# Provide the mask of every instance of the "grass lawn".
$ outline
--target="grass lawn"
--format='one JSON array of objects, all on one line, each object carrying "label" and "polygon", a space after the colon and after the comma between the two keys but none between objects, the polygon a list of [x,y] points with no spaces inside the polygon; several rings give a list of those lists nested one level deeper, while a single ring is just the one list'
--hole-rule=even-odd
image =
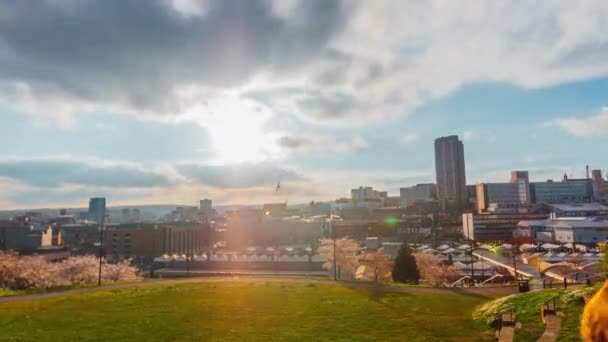
[{"label": "grass lawn", "polygon": [[172,285],[158,285],[99,291],[0,304],[0,340],[39,341],[85,340],[198,341],[204,340],[261,341],[288,340],[295,341],[307,340],[378,341],[493,341],[493,333],[484,324],[476,323],[471,318],[474,308],[487,300],[480,297],[456,294],[422,294],[382,293],[360,289],[353,289],[332,285],[296,283],[232,281],[217,283],[199,283]]},{"label": "grass lawn", "polygon": [[[74,285],[62,286],[51,288],[29,288],[20,290],[16,290],[0,288],[0,297],[25,295],[28,294],[34,294],[55,292],[72,289],[91,287],[97,287],[97,283],[91,283],[89,284],[80,284]],[[123,284],[138,282],[142,280],[127,280],[129,281],[106,282],[102,282],[102,286],[106,285]]]},{"label": "grass lawn", "polygon": [[516,320],[522,324],[522,329],[515,329],[515,336],[514,341],[536,341],[544,331],[545,328],[540,315],[540,306],[549,299],[557,297],[557,309],[560,313],[561,328],[558,341],[580,341],[580,319],[584,307],[582,297],[584,293],[590,293],[596,290],[598,287],[590,287],[584,289],[571,291],[560,289],[536,291],[508,296],[484,304],[474,312],[474,317],[482,321],[490,319],[507,308],[513,308]]}]

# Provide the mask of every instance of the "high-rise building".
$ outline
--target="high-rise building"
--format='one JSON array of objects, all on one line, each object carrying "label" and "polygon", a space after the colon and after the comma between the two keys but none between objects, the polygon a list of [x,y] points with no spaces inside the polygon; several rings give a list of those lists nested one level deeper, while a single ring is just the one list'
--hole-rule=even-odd
[{"label": "high-rise building", "polygon": [[105,215],[106,211],[106,199],[103,197],[99,197],[95,198],[91,198],[89,202],[88,214],[88,218],[98,223],[101,223],[102,219]]},{"label": "high-rise building", "polygon": [[436,178],[438,199],[443,206],[450,204],[461,206],[466,205],[467,195],[465,169],[464,151],[463,144],[455,134],[451,136],[442,137],[435,140],[435,158]]},{"label": "high-rise building", "polygon": [[203,199],[199,201],[199,210],[206,211],[206,210],[210,210],[213,208],[212,201],[211,199]]},{"label": "high-rise building", "polygon": [[417,203],[425,202],[429,202],[436,201],[436,192],[437,188],[435,184],[431,183],[424,184],[417,184],[413,186],[405,188],[400,188],[400,197],[401,205],[413,205]]},{"label": "high-rise building", "polygon": [[121,216],[122,220],[126,222],[130,220],[131,218],[131,209],[129,208],[123,208],[121,212]]}]

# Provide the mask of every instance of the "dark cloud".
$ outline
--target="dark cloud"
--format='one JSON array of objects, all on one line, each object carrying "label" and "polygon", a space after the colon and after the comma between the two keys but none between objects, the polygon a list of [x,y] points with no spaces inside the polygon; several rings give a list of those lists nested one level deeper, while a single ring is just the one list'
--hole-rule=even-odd
[{"label": "dark cloud", "polygon": [[5,177],[20,181],[26,184],[39,187],[60,187],[66,184],[105,187],[139,187],[146,188],[167,186],[173,183],[167,175],[147,170],[141,167],[128,164],[122,164],[103,162],[91,160],[49,159],[37,159],[33,160],[0,160],[0,177]]},{"label": "dark cloud", "polygon": [[181,174],[195,181],[209,186],[229,188],[243,188],[261,186],[267,185],[272,186],[276,185],[278,181],[285,181],[304,180],[304,178],[296,173],[268,163],[262,163],[258,164],[218,165],[190,164],[181,164],[175,167]]},{"label": "dark cloud", "polygon": [[180,104],[172,95],[173,88],[178,85],[196,84],[205,87],[223,87],[242,83],[260,70],[284,73],[306,64],[318,55],[323,55],[327,41],[342,28],[345,18],[343,11],[345,7],[337,1],[323,0],[300,1],[286,16],[279,16],[269,0],[227,0],[206,2],[203,15],[183,15],[171,8],[171,2],[166,0],[42,1],[32,0],[0,1],[0,80],[25,82],[31,86],[38,97],[60,95],[97,103],[116,105],[162,113],[176,111]]}]

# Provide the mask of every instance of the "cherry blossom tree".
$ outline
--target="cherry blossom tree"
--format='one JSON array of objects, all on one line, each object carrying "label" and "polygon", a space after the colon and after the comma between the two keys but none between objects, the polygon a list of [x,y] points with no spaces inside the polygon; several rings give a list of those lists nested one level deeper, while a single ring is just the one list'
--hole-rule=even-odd
[{"label": "cherry blossom tree", "polygon": [[[51,262],[40,256],[18,256],[17,254],[0,252],[0,287],[16,289],[31,288],[50,288],[60,286],[94,283],[98,280],[99,260],[94,256],[83,256],[71,257],[61,262]],[[132,280],[137,279],[137,269],[130,265],[130,260],[126,260],[116,264],[102,263],[102,280],[107,281]]]},{"label": "cherry blossom tree", "polygon": [[392,280],[392,270],[394,262],[383,253],[381,248],[380,250],[366,252],[359,260],[360,267],[357,270],[356,278],[359,279],[371,280],[375,282],[382,281],[388,281]]},{"label": "cherry blossom tree", "polygon": [[114,264],[104,264],[102,268],[102,278],[107,281],[111,281],[115,282],[117,281],[134,280],[138,278],[137,269],[130,265],[131,260],[124,260]]},{"label": "cherry blossom tree", "polygon": [[[360,248],[357,242],[347,236],[342,238],[336,239],[335,246],[335,254],[338,278],[341,278],[341,274],[346,273],[352,275],[354,275],[358,265],[357,254]],[[325,269],[330,270],[333,268],[334,258],[334,240],[327,238],[323,238],[319,240],[318,254],[325,258],[326,262],[322,265]]]},{"label": "cherry blossom tree", "polygon": [[454,266],[450,266],[442,265],[438,259],[433,255],[428,253],[418,252],[414,254],[417,267],[424,282],[436,286],[438,286],[445,282],[455,279],[458,275],[457,270]]}]

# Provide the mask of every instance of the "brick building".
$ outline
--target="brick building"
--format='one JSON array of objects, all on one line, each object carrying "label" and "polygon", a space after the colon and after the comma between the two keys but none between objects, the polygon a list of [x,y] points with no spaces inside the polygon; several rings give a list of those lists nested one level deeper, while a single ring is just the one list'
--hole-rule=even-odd
[{"label": "brick building", "polygon": [[104,245],[105,253],[108,257],[118,258],[116,259],[134,257],[156,257],[165,254],[199,254],[207,251],[211,244],[210,229],[209,225],[194,223],[172,223],[170,224],[150,224],[122,225],[109,228],[105,231]]}]

